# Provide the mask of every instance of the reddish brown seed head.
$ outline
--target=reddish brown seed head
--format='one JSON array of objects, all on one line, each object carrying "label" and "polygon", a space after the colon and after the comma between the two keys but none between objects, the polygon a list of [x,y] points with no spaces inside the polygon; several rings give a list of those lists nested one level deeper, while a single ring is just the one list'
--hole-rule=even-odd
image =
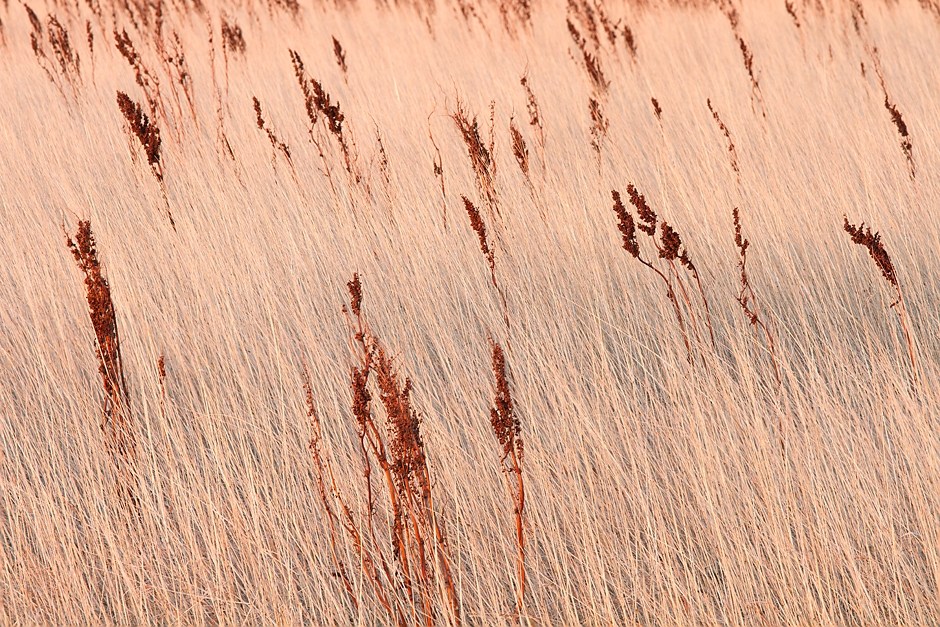
[{"label": "reddish brown seed head", "polygon": [[523,75],[520,80],[520,82],[526,94],[527,106],[527,111],[529,115],[529,123],[534,128],[541,128],[542,125],[540,117],[538,103],[534,94],[531,89],[527,76]]},{"label": "reddish brown seed head", "polygon": [[345,75],[346,71],[347,73],[346,57],[345,53],[339,41],[338,41],[334,35],[332,38],[334,50],[334,55],[336,59],[337,64]]},{"label": "reddish brown seed head", "polygon": [[230,22],[223,16],[221,29],[223,45],[226,50],[241,54],[244,54],[246,50],[246,45],[241,27],[234,22]]},{"label": "reddish brown seed head", "polygon": [[651,237],[655,235],[657,223],[657,215],[648,205],[643,195],[638,192],[632,183],[627,186],[627,192],[630,196],[630,203],[637,209],[639,219],[641,223],[637,225],[639,229]]},{"label": "reddish brown seed head", "polygon": [[851,237],[854,243],[864,246],[868,249],[870,255],[881,271],[885,279],[894,286],[898,287],[898,281],[893,264],[887,252],[882,243],[878,232],[872,233],[870,228],[863,223],[857,227],[849,223],[847,216],[844,216],[844,223],[843,228]]},{"label": "reddish brown seed head", "polygon": [[618,227],[622,234],[623,238],[623,248],[629,252],[634,258],[638,258],[640,252],[636,237],[635,223],[632,214],[628,212],[622,202],[620,193],[616,190],[612,190],[611,194],[614,202],[613,208],[618,218]]},{"label": "reddish brown seed head", "polygon": [[520,432],[520,423],[518,418],[515,414],[513,401],[511,396],[509,379],[505,361],[505,356],[501,347],[498,343],[490,339],[492,355],[492,369],[494,374],[496,386],[494,404],[490,411],[493,432],[502,448],[505,457],[515,450],[518,457],[522,456],[523,447]]},{"label": "reddish brown seed head", "polygon": [[510,118],[510,125],[511,145],[513,154],[521,170],[527,178],[529,175],[529,162],[528,151],[523,137],[521,132],[515,124],[514,119]]},{"label": "reddish brown seed head", "polygon": [[679,235],[667,222],[663,221],[661,227],[661,246],[659,252],[659,257],[668,261],[674,261],[679,257],[679,253],[682,243]]},{"label": "reddish brown seed head", "polygon": [[697,270],[694,264],[691,260],[686,249],[683,249],[679,257],[679,262],[691,272],[693,276],[697,276]]},{"label": "reddish brown seed head", "polygon": [[662,109],[658,101],[655,97],[651,97],[651,103],[653,107],[656,116],[658,120],[661,120],[662,114]]},{"label": "reddish brown seed head", "polygon": [[116,96],[117,104],[129,126],[132,132],[139,140],[147,157],[148,162],[158,180],[162,181],[163,175],[160,163],[161,149],[161,140],[159,127],[154,123],[144,111],[142,107],[123,92],[118,91]]},{"label": "reddish brown seed head", "polygon": [[257,97],[253,97],[253,106],[256,116],[256,125],[260,130],[264,130],[264,121],[262,115],[261,104]]},{"label": "reddish brown seed head", "polygon": [[466,196],[462,196],[463,201],[473,229],[478,236],[481,250],[488,259],[491,253],[488,243],[485,225],[479,211]]},{"label": "reddish brown seed head", "polygon": [[90,221],[80,221],[74,239],[66,234],[66,243],[84,277],[89,314],[97,341],[96,353],[99,360],[99,369],[105,391],[112,404],[111,408],[106,410],[106,415],[112,415],[114,410],[112,405],[126,401],[126,389],[124,379],[115,311],[108,281],[103,275],[95,240]]},{"label": "reddish brown seed head", "polygon": [[907,138],[909,135],[908,129],[906,124],[903,120],[900,112],[895,104],[891,103],[887,95],[885,95],[884,107],[888,110],[897,129],[902,138]]},{"label": "reddish brown seed head", "polygon": [[624,24],[623,33],[624,40],[631,54],[631,56],[635,58],[637,54],[637,47],[633,31],[630,29],[629,25]]},{"label": "reddish brown seed head", "polygon": [[736,206],[733,210],[733,217],[735,232],[735,243],[739,250],[742,257],[745,256],[749,243],[747,239],[743,237],[741,230],[741,224],[739,210]]},{"label": "reddish brown seed head", "polygon": [[357,272],[353,274],[353,279],[346,284],[350,295],[350,306],[354,315],[358,317],[361,315],[362,289],[360,279]]},{"label": "reddish brown seed head", "polygon": [[410,395],[413,385],[407,376],[403,385],[391,359],[382,346],[377,343],[373,347],[376,358],[375,367],[376,381],[380,392],[379,396],[387,416],[388,444],[391,455],[392,469],[396,484],[403,495],[409,492],[427,493],[430,487],[427,481],[428,473],[423,441],[420,429],[421,417],[412,405]]},{"label": "reddish brown seed head", "polygon": [[371,418],[371,395],[368,389],[368,384],[369,368],[367,364],[365,367],[361,368],[354,366],[351,368],[350,383],[353,399],[352,408],[354,416],[361,433],[365,430],[366,425]]}]

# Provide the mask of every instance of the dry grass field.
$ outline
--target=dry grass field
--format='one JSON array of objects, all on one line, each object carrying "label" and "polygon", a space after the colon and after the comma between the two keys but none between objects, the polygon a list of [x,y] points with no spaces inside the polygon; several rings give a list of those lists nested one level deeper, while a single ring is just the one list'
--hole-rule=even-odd
[{"label": "dry grass field", "polygon": [[770,0],[661,4],[638,0],[345,2],[4,0],[0,19],[0,625],[937,625],[940,621],[940,9],[935,0]]}]

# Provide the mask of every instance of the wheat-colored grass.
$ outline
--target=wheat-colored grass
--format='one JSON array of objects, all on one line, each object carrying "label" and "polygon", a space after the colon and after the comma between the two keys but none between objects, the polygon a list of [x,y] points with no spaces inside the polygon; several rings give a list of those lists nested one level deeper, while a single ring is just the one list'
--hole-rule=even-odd
[{"label": "wheat-colored grass", "polygon": [[[361,524],[367,514],[348,373],[356,357],[341,308],[353,272],[366,286],[363,309],[402,378],[410,377],[439,519],[446,527],[457,612],[433,614],[439,625],[458,613],[464,624],[597,625],[854,625],[940,623],[940,222],[939,11],[933,1],[660,6],[644,3],[598,5],[619,31],[612,45],[602,23],[595,44],[578,5],[474,2],[405,5],[228,2],[185,11],[183,2],[161,3],[164,55],[134,2],[134,20],[108,3],[31,2],[0,7],[0,624],[375,625],[389,622],[350,544],[323,511],[303,374],[316,405],[318,454],[330,460],[338,488]],[[129,516],[116,489],[115,466],[101,433],[102,389],[84,285],[61,233],[90,218],[115,309],[136,454],[138,515]],[[716,349],[702,333],[691,360],[660,280],[624,254],[609,193],[633,183],[687,244],[708,297]],[[489,414],[494,397],[490,337],[504,348],[525,451],[524,599],[520,599],[519,538]],[[490,184],[499,212],[482,212],[496,259],[493,277],[464,211],[462,198],[487,206],[455,120],[459,98],[468,115],[495,129]],[[902,288],[913,357],[871,260],[842,232],[844,214],[880,233]],[[739,309],[740,273],[731,210],[746,215],[747,279],[774,340],[774,356]],[[342,136],[308,117],[290,50],[343,113]],[[160,127],[162,181],[114,100],[124,92]],[[290,154],[293,172],[257,127],[253,96]],[[151,80],[140,80],[114,40],[125,28]],[[531,185],[513,160],[511,116],[529,150]],[[734,140],[736,172],[708,102]],[[591,99],[603,110],[603,142],[592,132]],[[585,67],[587,59],[603,70],[603,90]],[[346,563],[352,595],[335,567]]]}]

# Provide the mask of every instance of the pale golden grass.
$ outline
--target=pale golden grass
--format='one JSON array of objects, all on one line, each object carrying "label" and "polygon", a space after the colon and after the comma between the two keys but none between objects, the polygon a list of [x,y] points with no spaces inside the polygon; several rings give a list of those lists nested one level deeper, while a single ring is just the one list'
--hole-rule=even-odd
[{"label": "pale golden grass", "polygon": [[[438,512],[447,525],[455,590],[464,624],[512,624],[518,604],[515,519],[488,416],[494,392],[488,334],[505,346],[514,406],[525,438],[525,624],[621,625],[937,624],[940,620],[940,320],[939,119],[940,26],[912,0],[864,6],[869,35],[916,149],[917,177],[912,180],[877,79],[858,70],[868,57],[844,6],[820,14],[798,2],[799,31],[782,1],[738,8],[767,118],[752,101],[752,85],[727,18],[718,9],[617,7],[609,16],[629,24],[637,54],[602,43],[607,131],[599,163],[591,143],[590,84],[565,24],[565,6],[535,6],[530,33],[504,34],[496,8],[477,7],[489,32],[444,5],[426,22],[409,9],[301,7],[297,18],[282,10],[226,8],[227,21],[242,28],[246,52],[230,55],[221,109],[234,160],[216,148],[217,109],[204,19],[164,16],[185,49],[199,125],[170,109],[160,122],[166,199],[123,129],[115,92],[145,102],[131,68],[114,47],[110,18],[101,29],[83,3],[81,20],[33,3],[40,16],[55,12],[82,60],[79,94],[63,96],[30,49],[28,16],[16,2],[2,11],[4,47],[0,48],[0,538],[0,624],[380,624],[387,619],[361,578],[350,578],[360,604],[355,611],[331,555],[329,524],[320,507],[301,372],[304,361],[338,485],[351,503],[364,502],[348,382],[352,354],[341,308],[353,271],[369,286],[368,317],[413,383]],[[113,298],[138,450],[140,518],[129,523],[112,488],[114,467],[100,432],[101,386],[81,278],[60,234],[80,219],[91,219]],[[706,357],[691,364],[661,284],[622,251],[609,193],[634,182],[662,219],[679,226],[708,294],[717,347],[696,347]],[[462,139],[450,118],[458,95],[483,121],[495,100],[500,222],[496,252],[503,305],[463,214],[461,195],[482,206]],[[314,147],[288,50],[296,50],[345,115],[344,129],[357,137],[362,183],[346,175],[342,149]],[[843,215],[878,227],[902,286],[919,375],[912,387],[906,346],[871,263],[842,231]],[[780,392],[764,348],[741,313],[731,208],[746,216],[748,278],[773,325]],[[538,99],[544,144],[527,123],[518,128],[529,146],[544,146],[544,175],[533,167],[545,208],[543,221],[511,152],[509,116],[526,110],[525,72]],[[297,179],[272,166],[270,142],[255,126],[253,95],[290,149]],[[705,104],[709,97],[734,136],[741,181],[728,166],[727,146]],[[370,138],[377,127],[388,157],[391,195],[382,191]],[[445,230],[435,163],[442,164],[450,221]],[[95,33],[94,80],[82,30],[88,18]],[[133,37],[149,68],[162,68],[144,36]],[[336,63],[333,37],[342,42],[347,74]],[[212,12],[216,46],[221,47],[220,15]],[[321,167],[331,166],[335,193]]]}]

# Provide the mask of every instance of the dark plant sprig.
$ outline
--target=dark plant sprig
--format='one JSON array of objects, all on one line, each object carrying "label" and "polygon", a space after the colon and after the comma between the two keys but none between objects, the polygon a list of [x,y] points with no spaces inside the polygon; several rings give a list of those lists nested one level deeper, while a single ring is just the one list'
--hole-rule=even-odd
[{"label": "dark plant sprig", "polygon": [[738,158],[736,148],[731,136],[730,131],[721,118],[719,114],[713,107],[709,97],[707,100],[707,106],[715,121],[725,138],[728,144],[727,148],[729,155],[730,164],[740,182],[740,169],[738,163]]},{"label": "dark plant sprig", "polygon": [[485,223],[478,209],[466,196],[462,196],[464,206],[469,218],[471,226],[478,238],[481,251],[485,258],[490,271],[491,283],[499,296],[501,301],[504,321],[508,334],[510,329],[510,324],[508,314],[508,307],[506,299],[502,289],[497,281],[495,271],[495,252],[491,243],[488,238]]},{"label": "dark plant sprig", "polygon": [[[705,310],[707,324],[713,349],[717,350],[708,302],[697,268],[690,258],[688,251],[683,245],[680,234],[671,226],[663,220],[661,227],[661,244],[659,252],[660,257],[666,260],[675,273],[674,262],[678,261],[680,265],[686,268],[695,281]],[[694,322],[691,305],[682,282],[676,273],[676,278],[681,288],[690,312],[690,316]]]},{"label": "dark plant sprig", "polygon": [[490,423],[494,434],[502,450],[501,463],[503,472],[507,474],[507,479],[513,499],[516,528],[517,570],[516,619],[517,623],[524,612],[524,603],[526,583],[525,560],[524,512],[525,504],[525,490],[523,478],[524,447],[521,432],[521,424],[513,402],[510,386],[510,377],[502,347],[490,337],[492,366],[495,382],[494,404],[490,411]]},{"label": "dark plant sprig", "polygon": [[849,223],[845,215],[843,228],[850,236],[853,242],[866,248],[874,261],[881,271],[885,279],[896,289],[899,285],[894,267],[889,255],[883,245],[878,232],[872,233],[870,228],[863,223],[857,227]]},{"label": "dark plant sprig", "polygon": [[[42,23],[37,15],[29,6],[24,4],[24,8],[30,21],[31,29],[30,37],[31,47],[38,63],[49,79],[57,89],[62,97],[67,100],[65,91],[61,82],[57,77],[60,71],[64,80],[70,83],[74,91],[74,85],[68,71],[71,61],[66,59],[61,48],[56,48],[56,39],[64,36],[65,44],[68,45],[68,35],[53,16],[49,15],[50,28],[48,32],[48,38],[58,58],[59,66],[46,54],[44,43],[46,36]],[[76,74],[78,70],[78,57],[76,52],[74,61]],[[58,26],[58,32],[53,31],[54,26]],[[0,38],[2,38],[2,28],[0,28]],[[71,54],[70,45],[68,54]]]},{"label": "dark plant sprig", "polygon": [[471,117],[464,104],[458,97],[454,111],[450,115],[462,137],[476,178],[477,187],[488,206],[491,212],[499,213],[498,199],[495,187],[495,164],[492,153],[483,140],[476,115]]},{"label": "dark plant sprig", "polygon": [[759,80],[755,73],[753,53],[742,35],[740,25],[740,16],[730,0],[720,0],[719,4],[729,23],[742,57],[743,64],[750,80],[752,93],[752,102],[755,101],[760,105],[763,117],[766,117]]},{"label": "dark plant sprig", "polygon": [[144,111],[142,107],[123,92],[117,91],[117,104],[129,126],[131,132],[139,141],[154,175],[159,182],[163,183],[164,173],[161,158],[161,150],[162,142],[159,128]]},{"label": "dark plant sprig", "polygon": [[655,97],[651,97],[651,103],[653,107],[654,113],[657,119],[661,122],[662,120],[662,109],[658,101]]},{"label": "dark plant sprig", "polygon": [[182,89],[193,121],[198,125],[198,119],[195,106],[193,81],[179,34],[174,30],[170,39],[169,49],[163,49],[163,59],[169,75],[174,79],[171,83],[176,100],[178,109],[181,109],[177,90],[177,86]]},{"label": "dark plant sprig", "polygon": [[628,184],[627,191],[630,197],[630,202],[637,210],[640,223],[637,227],[651,238],[655,236],[657,224],[657,215],[649,206],[646,201],[644,196],[638,192],[632,183]]},{"label": "dark plant sprig", "polygon": [[538,102],[531,88],[530,81],[526,71],[520,79],[520,83],[526,95],[526,102],[527,112],[529,116],[529,123],[536,135],[544,174],[546,166],[545,159],[545,134],[542,119]]},{"label": "dark plant sprig", "polygon": [[618,227],[621,232],[623,239],[623,247],[634,259],[639,259],[640,253],[640,249],[636,237],[636,225],[632,214],[623,205],[620,193],[616,190],[612,190],[612,197],[614,202],[613,209],[618,218]]},{"label": "dark plant sprig", "polygon": [[599,167],[601,159],[601,151],[609,129],[609,120],[605,117],[600,102],[593,98],[589,98],[588,106],[589,114],[591,118],[591,125],[590,129],[592,138],[590,144],[596,155]]},{"label": "dark plant sprig", "polygon": [[223,48],[226,52],[230,52],[236,54],[244,55],[246,51],[246,42],[241,28],[234,20],[230,21],[223,15],[221,22],[221,29]]},{"label": "dark plant sprig", "polygon": [[512,116],[511,115],[509,129],[510,127],[511,148],[516,161],[528,184],[531,186],[531,181],[529,177],[529,156],[527,147],[524,139]]},{"label": "dark plant sprig", "polygon": [[466,196],[461,196],[470,221],[471,227],[478,237],[480,248],[486,260],[491,272],[491,281],[496,288],[497,286],[495,275],[495,255],[487,237],[486,227],[478,209]]},{"label": "dark plant sprig", "polygon": [[119,34],[116,28],[113,32],[117,49],[126,60],[134,71],[137,84],[141,87],[147,100],[150,116],[155,119],[159,115],[164,121],[168,122],[162,99],[159,80],[157,76],[147,68],[125,28]]},{"label": "dark plant sprig", "polygon": [[916,172],[912,151],[913,147],[908,128],[896,104],[890,101],[887,91],[885,89],[885,97],[884,106],[889,113],[900,137],[900,145],[908,163],[910,176],[912,180],[915,178]]},{"label": "dark plant sprig", "polygon": [[309,121],[311,138],[319,149],[319,145],[314,137],[313,132],[322,115],[326,129],[335,139],[343,155],[345,169],[349,175],[353,176],[357,183],[361,180],[355,166],[356,160],[352,150],[354,145],[344,127],[345,117],[338,102],[334,103],[320,81],[308,77],[302,60],[299,54],[293,50],[289,50],[296,77],[304,97],[305,110]]},{"label": "dark plant sprig", "polygon": [[334,55],[338,66],[341,70],[345,81],[347,77],[348,69],[346,61],[346,54],[342,46],[335,36],[332,37]]},{"label": "dark plant sprig", "polygon": [[[411,401],[412,383],[406,376],[403,380],[383,343],[370,330],[362,311],[363,289],[357,272],[347,284],[350,300],[344,311],[355,316],[350,328],[351,343],[357,355],[356,363],[350,368],[350,383],[353,399],[352,410],[360,443],[366,496],[365,533],[352,521],[347,533],[369,558],[364,574],[372,583],[379,600],[397,624],[405,624],[398,599],[402,599],[416,622],[435,625],[437,612],[432,598],[439,594],[454,624],[460,625],[460,606],[451,569],[451,555],[443,522],[439,518],[432,499],[432,484],[421,427],[421,417]],[[373,464],[377,465],[385,480],[390,511],[387,536],[391,542],[391,555],[397,565],[394,575],[377,540],[375,508],[371,471]],[[374,380],[385,416],[383,429],[376,420],[370,383]]]},{"label": "dark plant sprig", "polygon": [[777,387],[779,391],[781,384],[781,379],[776,356],[774,339],[768,327],[760,318],[755,295],[750,283],[746,268],[747,252],[750,242],[743,236],[739,210],[736,206],[732,212],[734,227],[734,239],[739,255],[738,265],[740,272],[740,287],[737,300],[745,316],[751,325],[762,330],[766,339],[774,372]]},{"label": "dark plant sprig", "polygon": [[[587,40],[582,36],[569,17],[567,21],[567,27],[570,35],[575,45],[581,54],[583,66],[591,84],[595,97],[600,97],[607,93],[610,84],[605,77],[601,65],[599,57],[589,49]],[[596,33],[594,33],[592,39],[596,39]]]},{"label": "dark plant sprig", "polygon": [[60,74],[76,89],[76,84],[81,82],[80,69],[80,60],[77,50],[74,50],[71,44],[68,32],[54,15],[49,15],[47,22],[48,41],[52,49],[57,62]]},{"label": "dark plant sprig", "polygon": [[872,233],[870,227],[866,227],[864,223],[856,226],[849,222],[847,216],[844,215],[843,229],[851,238],[854,243],[866,248],[885,279],[895,292],[895,299],[890,306],[898,315],[908,350],[911,366],[911,378],[916,381],[917,372],[912,339],[908,328],[906,310],[900,286],[894,266],[890,257],[882,242],[878,232]]},{"label": "dark plant sprig", "polygon": [[801,22],[797,13],[794,3],[790,0],[785,0],[785,7],[787,12],[792,19],[798,31],[801,30]]},{"label": "dark plant sprig", "polygon": [[667,288],[667,297],[673,305],[687,351],[688,361],[693,362],[692,348],[688,335],[680,306],[674,290],[671,279],[651,263],[642,257],[636,237],[636,231],[637,227],[652,238],[655,233],[656,225],[656,215],[646,203],[645,198],[629,183],[627,190],[630,195],[631,204],[639,210],[641,223],[637,224],[632,215],[623,204],[620,192],[616,190],[611,191],[613,202],[613,209],[618,218],[618,227],[623,239],[623,248],[635,259],[659,276],[664,282]]},{"label": "dark plant sprig", "polygon": [[104,395],[100,428],[118,475],[117,490],[123,504],[132,508],[134,513],[140,515],[140,506],[135,486],[138,455],[138,448],[131,417],[128,388],[123,368],[120,339],[115,309],[108,280],[104,276],[99,258],[96,241],[89,221],[80,221],[74,239],[66,233],[66,244],[83,276],[89,315],[96,339],[95,352]]},{"label": "dark plant sprig", "polygon": [[273,153],[272,162],[276,169],[276,155],[278,151],[283,155],[290,168],[293,175],[296,181],[296,174],[292,160],[291,152],[286,143],[279,139],[273,130],[266,123],[264,119],[260,102],[258,98],[253,96],[252,98],[257,128],[265,133],[271,144]]},{"label": "dark plant sprig", "polygon": [[164,179],[165,173],[161,155],[162,142],[160,130],[155,121],[145,113],[142,107],[123,92],[116,91],[116,100],[118,107],[123,115],[127,125],[126,129],[129,134],[137,139],[143,149],[152,173],[159,185],[165,204],[165,212],[172,228],[176,230],[174,217],[171,212]]},{"label": "dark plant sprig", "polygon": [[636,60],[637,54],[637,46],[634,34],[628,24],[623,24],[623,37],[628,50],[630,53],[632,59]]}]

